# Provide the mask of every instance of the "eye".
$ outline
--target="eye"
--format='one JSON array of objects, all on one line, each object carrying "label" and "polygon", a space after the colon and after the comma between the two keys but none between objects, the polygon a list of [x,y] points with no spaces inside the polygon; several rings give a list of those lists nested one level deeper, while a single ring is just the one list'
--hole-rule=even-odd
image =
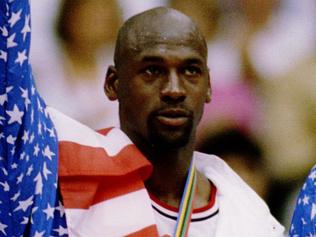
[{"label": "eye", "polygon": [[193,76],[200,75],[202,71],[199,67],[195,66],[187,66],[183,68],[183,74],[187,76]]},{"label": "eye", "polygon": [[164,69],[162,67],[155,65],[151,65],[147,67],[143,70],[144,75],[145,74],[151,76],[158,76],[163,74],[164,73]]}]

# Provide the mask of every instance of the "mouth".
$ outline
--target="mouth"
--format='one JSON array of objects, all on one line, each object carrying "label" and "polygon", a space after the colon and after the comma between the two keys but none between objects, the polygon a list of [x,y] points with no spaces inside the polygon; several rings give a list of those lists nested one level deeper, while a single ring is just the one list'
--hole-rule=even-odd
[{"label": "mouth", "polygon": [[189,113],[185,110],[183,109],[173,108],[171,109],[167,109],[161,110],[158,112],[156,117],[159,122],[164,125],[175,127],[178,127],[183,125],[188,122],[189,117]]}]

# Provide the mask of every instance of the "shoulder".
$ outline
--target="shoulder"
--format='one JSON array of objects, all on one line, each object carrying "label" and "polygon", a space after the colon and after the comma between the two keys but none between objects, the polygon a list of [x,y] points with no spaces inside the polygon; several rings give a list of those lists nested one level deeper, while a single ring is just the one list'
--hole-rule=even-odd
[{"label": "shoulder", "polygon": [[[221,217],[225,218],[225,223],[229,223],[229,225],[235,225],[239,230],[238,234],[243,233],[252,233],[258,236],[283,236],[282,234],[284,230],[283,226],[274,218],[265,202],[239,177],[237,173],[232,170],[222,159],[214,155],[210,155],[198,152],[194,152],[194,161],[197,169],[207,177],[217,187],[217,196],[219,203]],[[237,233],[231,233],[235,237]]]}]

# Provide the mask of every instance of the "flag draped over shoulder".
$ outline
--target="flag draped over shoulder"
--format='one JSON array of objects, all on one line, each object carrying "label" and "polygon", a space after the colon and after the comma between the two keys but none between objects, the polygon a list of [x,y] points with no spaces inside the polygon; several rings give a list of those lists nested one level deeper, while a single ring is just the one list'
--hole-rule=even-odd
[{"label": "flag draped over shoulder", "polygon": [[290,230],[290,237],[312,237],[316,236],[316,166],[314,166],[306,180],[302,188],[298,198],[291,225]]},{"label": "flag draped over shoulder", "polygon": [[56,132],[47,112],[45,104],[37,92],[35,87],[29,62],[30,34],[30,8],[28,0],[0,0],[0,143],[0,236],[33,236],[37,237],[52,236],[67,236],[67,230],[63,208],[58,196],[57,187],[57,168],[58,146]]},{"label": "flag draped over shoulder", "polygon": [[59,142],[59,177],[60,189],[64,202],[69,236],[82,237],[102,237],[106,236],[113,237],[129,236],[138,237],[148,236],[153,237],[158,236],[157,230],[150,199],[144,185],[144,181],[148,178],[152,170],[152,166],[125,134],[120,129],[114,128],[107,129],[97,132],[78,122],[68,117],[52,108],[47,108],[50,114],[57,130]]}]

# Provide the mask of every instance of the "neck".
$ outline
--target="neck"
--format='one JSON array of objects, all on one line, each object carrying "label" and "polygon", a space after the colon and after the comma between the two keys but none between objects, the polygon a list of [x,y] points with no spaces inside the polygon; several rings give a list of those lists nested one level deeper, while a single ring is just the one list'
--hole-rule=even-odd
[{"label": "neck", "polygon": [[151,194],[155,195],[159,199],[168,203],[169,204],[176,205],[180,202],[189,169],[193,154],[193,150],[187,147],[176,150],[164,152],[158,151],[152,156],[148,156],[153,165],[153,172],[151,176],[146,183],[146,187]]},{"label": "neck", "polygon": [[[145,184],[148,191],[160,200],[166,203],[171,206],[179,207],[183,193],[190,166],[193,156],[193,144],[189,144],[189,145],[176,150],[162,151],[156,151],[151,154],[151,156],[148,156],[152,163],[154,168],[151,177],[147,180]],[[197,176],[197,191],[194,206],[196,208],[204,206],[208,203],[209,199],[210,191],[210,185],[207,179],[202,174],[198,173]]]},{"label": "neck", "polygon": [[[164,147],[156,147],[140,137],[130,132],[121,125],[122,130],[126,133],[133,142],[151,162],[153,166],[153,172],[150,178],[145,183],[146,189],[157,198],[162,201],[171,206],[178,208],[180,204],[185,185],[193,155],[195,143],[195,136],[192,136],[189,142],[183,147],[171,149],[167,149]],[[198,208],[207,205],[210,195],[210,190],[211,186],[207,178],[203,175],[197,172],[197,192],[194,200],[194,208]]]}]

